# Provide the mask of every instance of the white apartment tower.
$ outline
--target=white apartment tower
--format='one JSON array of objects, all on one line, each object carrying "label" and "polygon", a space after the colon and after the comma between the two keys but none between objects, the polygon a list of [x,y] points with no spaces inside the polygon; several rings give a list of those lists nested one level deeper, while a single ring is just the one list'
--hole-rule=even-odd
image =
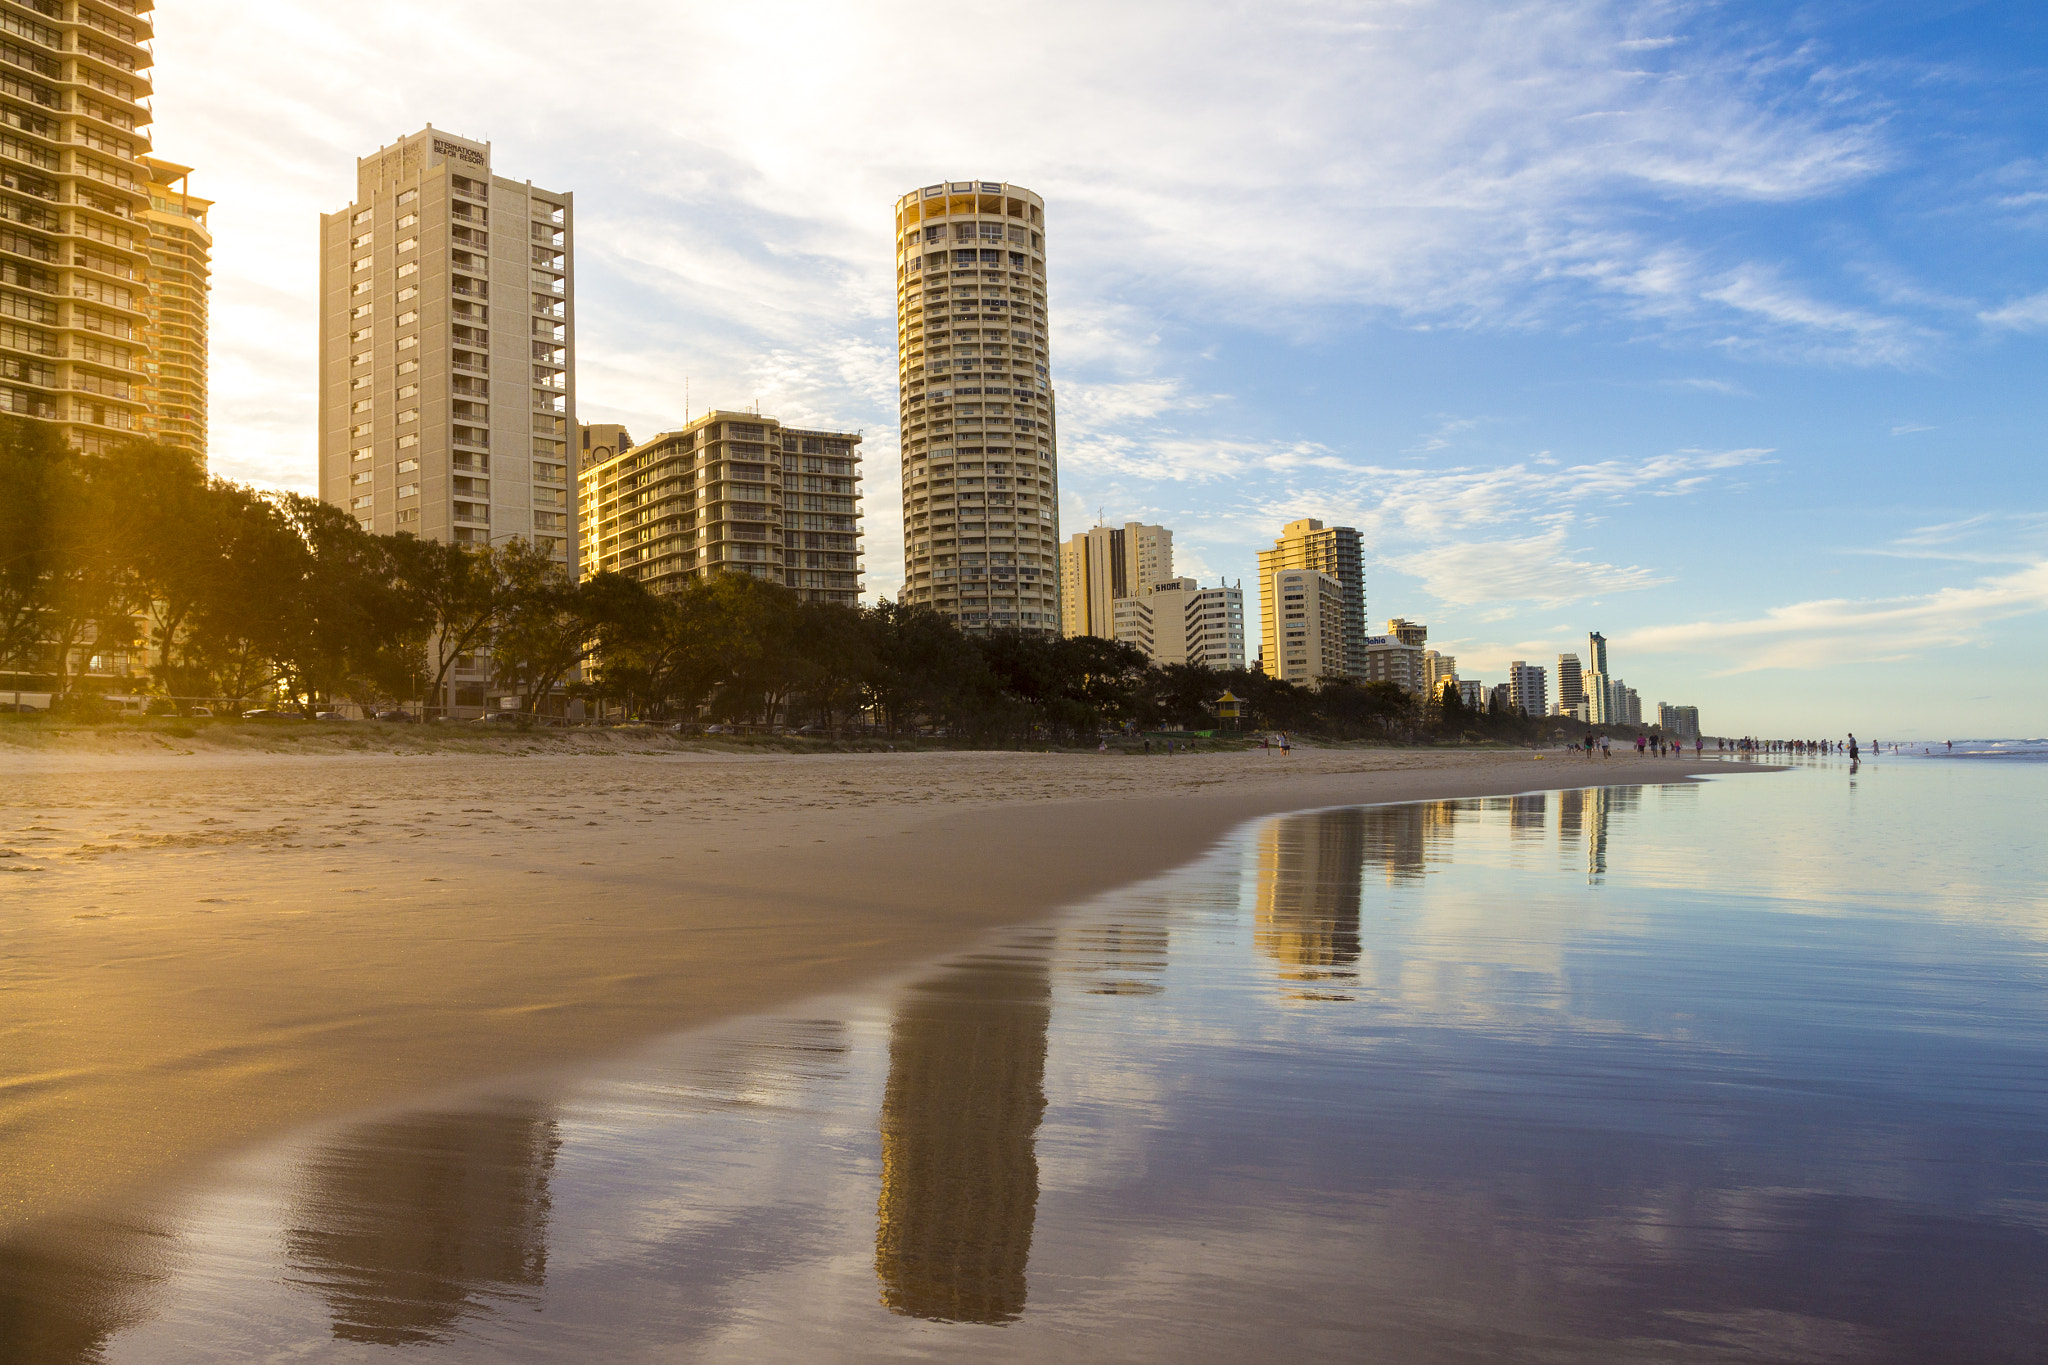
[{"label": "white apartment tower", "polygon": [[1154,663],[1163,666],[1183,664],[1221,670],[1241,670],[1245,667],[1244,604],[1242,585],[1202,588],[1194,578],[1179,578],[1156,584],[1146,594],[1118,599],[1113,605],[1113,638],[1140,647]]},{"label": "white apartment tower", "polygon": [[1545,670],[1541,667],[1530,665],[1523,661],[1517,660],[1510,663],[1508,684],[1510,706],[1527,716],[1542,717],[1548,713]]},{"label": "white apartment tower", "polygon": [[576,429],[574,377],[573,196],[494,175],[490,145],[428,127],[359,160],[356,201],[321,222],[320,492],[324,500],[347,508],[366,529],[478,545],[523,538],[549,550],[574,573],[571,432]]},{"label": "white apartment tower", "polygon": [[964,181],[935,183],[902,195],[895,206],[904,577],[901,601],[929,606],[969,632],[1013,629],[1046,636],[1059,633],[1056,420],[1048,357],[1044,201],[1032,191],[1004,182]]},{"label": "white apartment tower", "polygon": [[1161,526],[1127,523],[1121,528],[1100,525],[1074,535],[1060,549],[1061,634],[1071,637],[1085,635],[1113,638],[1118,601],[1139,596],[1175,579],[1171,531]]}]

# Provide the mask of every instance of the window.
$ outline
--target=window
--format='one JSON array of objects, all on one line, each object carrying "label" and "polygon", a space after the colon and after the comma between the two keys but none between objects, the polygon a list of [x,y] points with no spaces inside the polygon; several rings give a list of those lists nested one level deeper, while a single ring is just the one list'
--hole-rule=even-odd
[{"label": "window", "polygon": [[402,475],[416,472],[419,466],[417,459],[406,459],[400,461],[397,466],[397,472]]},{"label": "window", "polygon": [[351,381],[351,390],[358,390],[370,387],[373,381],[371,376],[360,376]]},{"label": "window", "polygon": [[418,444],[419,438],[417,434],[408,434],[399,438],[397,444],[400,449],[405,449],[413,447]]},{"label": "window", "polygon": [[368,447],[354,449],[351,453],[352,462],[358,462],[368,460],[372,457],[372,450]]},{"label": "window", "polygon": [[397,203],[402,206],[411,202],[417,198],[418,194],[418,190],[408,190],[401,193],[397,198]]},{"label": "window", "polygon": [[373,286],[373,282],[369,280],[364,280],[356,283],[351,290],[352,294],[357,295],[369,292]]},{"label": "window", "polygon": [[359,250],[370,246],[373,240],[373,233],[364,233],[351,240],[351,249]]},{"label": "window", "polygon": [[397,495],[401,499],[418,496],[420,487],[416,484],[406,484],[399,487]]},{"label": "window", "polygon": [[351,475],[350,480],[351,485],[360,485],[369,484],[374,478],[373,472],[369,470],[362,470]]},{"label": "window", "polygon": [[418,214],[410,213],[401,217],[397,220],[396,227],[402,230],[418,223]]},{"label": "window", "polygon": [[372,263],[372,257],[368,256],[364,256],[355,260],[352,265],[352,270],[359,271],[368,268]]},{"label": "window", "polygon": [[419,417],[419,409],[415,408],[405,410],[400,412],[397,419],[399,423],[405,423],[417,421]]},{"label": "window", "polygon": [[373,352],[365,351],[351,355],[351,365],[365,365],[370,363],[373,357]]},{"label": "window", "polygon": [[401,253],[407,252],[413,250],[417,247],[418,243],[417,238],[408,238],[399,243],[396,250]]},{"label": "window", "polygon": [[352,319],[358,319],[370,316],[373,310],[373,305],[368,303],[357,306],[353,311],[351,315]]},{"label": "window", "polygon": [[366,398],[357,401],[353,404],[352,411],[358,413],[370,411],[373,406],[373,399]]},{"label": "window", "polygon": [[359,226],[371,220],[374,211],[370,209],[363,209],[354,215],[351,226]]},{"label": "window", "polygon": [[398,339],[397,349],[402,350],[410,349],[416,347],[418,343],[418,336],[409,336]]},{"label": "window", "polygon": [[401,278],[415,274],[418,268],[418,263],[415,261],[405,263],[399,267],[398,274]]},{"label": "window", "polygon": [[373,501],[373,495],[366,494],[355,498],[351,502],[352,510],[367,510],[371,508]]},{"label": "window", "polygon": [[398,290],[397,299],[400,303],[408,301],[417,296],[418,292],[417,287],[408,286]]},{"label": "window", "polygon": [[410,374],[414,372],[418,369],[418,362],[415,360],[406,360],[399,364],[396,372],[400,375]]},{"label": "window", "polygon": [[417,384],[403,386],[399,389],[397,395],[398,399],[403,400],[416,396],[419,390]]},{"label": "window", "polygon": [[417,321],[419,315],[414,311],[408,311],[401,314],[398,319],[398,323],[402,326],[411,324]]}]

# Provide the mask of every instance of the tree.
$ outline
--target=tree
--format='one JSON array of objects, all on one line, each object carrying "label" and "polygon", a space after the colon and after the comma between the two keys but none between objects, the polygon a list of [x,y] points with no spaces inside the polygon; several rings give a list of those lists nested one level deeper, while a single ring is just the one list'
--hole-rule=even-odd
[{"label": "tree", "polygon": [[446,705],[447,678],[458,659],[486,646],[507,604],[487,551],[457,544],[423,540],[404,533],[390,538],[388,547],[398,591],[408,600],[408,610],[416,628],[407,645],[423,654],[429,704],[437,712]]},{"label": "tree", "polygon": [[493,570],[505,603],[490,643],[497,682],[518,692],[521,712],[535,716],[566,675],[590,658],[610,621],[637,622],[645,619],[646,589],[636,580],[605,572],[579,584],[545,552],[517,538],[493,552]]},{"label": "tree", "polygon": [[19,674],[32,672],[39,661],[50,622],[50,593],[54,580],[54,526],[60,501],[75,494],[76,471],[66,463],[65,452],[52,429],[42,423],[10,419],[0,422],[0,668]]}]

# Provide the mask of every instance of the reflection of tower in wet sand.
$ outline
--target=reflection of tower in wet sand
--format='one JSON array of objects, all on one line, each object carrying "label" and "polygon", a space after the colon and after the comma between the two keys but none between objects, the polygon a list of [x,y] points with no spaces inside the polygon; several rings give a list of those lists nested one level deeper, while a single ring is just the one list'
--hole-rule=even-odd
[{"label": "reflection of tower in wet sand", "polygon": [[1282,980],[1309,982],[1351,978],[1360,954],[1360,905],[1369,820],[1382,826],[1374,831],[1389,848],[1402,846],[1404,830],[1385,826],[1385,816],[1408,807],[1348,808],[1286,816],[1271,821],[1260,831],[1257,911],[1255,942],[1258,949],[1283,965]]},{"label": "reflection of tower in wet sand", "polygon": [[286,1238],[286,1253],[296,1281],[328,1300],[336,1339],[388,1346],[443,1340],[468,1314],[485,1311],[488,1299],[529,1298],[544,1285],[550,1172],[558,1143],[554,1121],[534,1105],[431,1114],[366,1125],[311,1160],[303,1175],[304,1194]]},{"label": "reflection of tower in wet sand", "polygon": [[1559,834],[1561,843],[1573,843],[1579,839],[1583,831],[1586,800],[1588,793],[1586,789],[1567,789],[1558,793],[1559,801]]},{"label": "reflection of tower in wet sand", "polygon": [[84,1365],[102,1360],[104,1347],[112,1335],[148,1316],[148,1291],[164,1277],[158,1259],[167,1240],[159,1229],[93,1221],[60,1224],[49,1238],[0,1246],[0,1365]]},{"label": "reflection of tower in wet sand", "polygon": [[1170,947],[1170,933],[1163,922],[1145,923],[1118,922],[1085,926],[1075,932],[1071,956],[1072,968],[1085,976],[1087,993],[1102,995],[1157,995],[1164,989],[1163,979]]},{"label": "reflection of tower in wet sand", "polygon": [[1543,836],[1546,823],[1546,793],[1539,792],[1516,795],[1510,799],[1510,839],[1516,841],[1539,839]]},{"label": "reflection of tower in wet sand", "polygon": [[937,976],[904,994],[892,1032],[889,1075],[880,1118],[882,1166],[875,1256],[883,1304],[896,1313],[938,1321],[1000,1323],[1022,1315],[1038,1192],[1035,1137],[1045,1105],[1044,1075],[1051,1004],[1050,972],[1043,958],[1021,957],[978,959]]},{"label": "reflection of tower in wet sand", "polygon": [[1589,882],[1598,882],[1605,874],[1610,815],[1615,788],[1592,788],[1587,794],[1588,835],[1587,840],[1587,869]]}]

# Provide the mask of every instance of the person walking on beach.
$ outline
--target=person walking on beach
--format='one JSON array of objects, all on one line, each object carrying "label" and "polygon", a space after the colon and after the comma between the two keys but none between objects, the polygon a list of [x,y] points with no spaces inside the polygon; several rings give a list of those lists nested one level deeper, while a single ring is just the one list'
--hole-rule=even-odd
[{"label": "person walking on beach", "polygon": [[1849,731],[1847,739],[1848,752],[1852,762],[1856,762],[1860,758],[1858,743],[1853,733]]},{"label": "person walking on beach", "polygon": [[1282,752],[1284,758],[1291,756],[1291,741],[1287,734],[1283,732],[1280,738],[1280,744]]}]

